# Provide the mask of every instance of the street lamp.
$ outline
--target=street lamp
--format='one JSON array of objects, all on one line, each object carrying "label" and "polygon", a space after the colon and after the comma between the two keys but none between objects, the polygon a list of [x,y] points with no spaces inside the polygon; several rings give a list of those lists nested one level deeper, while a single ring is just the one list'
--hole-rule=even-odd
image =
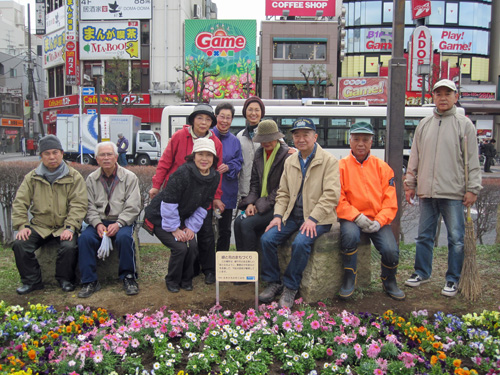
[{"label": "street lamp", "polygon": [[104,70],[102,65],[93,65],[91,71],[92,77],[96,77],[97,104],[98,126],[98,138],[97,140],[99,144],[102,140],[101,119],[100,99],[101,86],[101,79],[104,74]]},{"label": "street lamp", "polygon": [[424,64],[421,64],[417,65],[417,75],[421,75],[422,77],[422,92],[421,105],[424,105],[425,103],[426,84],[426,80],[425,76],[430,75],[430,64],[422,63]]}]

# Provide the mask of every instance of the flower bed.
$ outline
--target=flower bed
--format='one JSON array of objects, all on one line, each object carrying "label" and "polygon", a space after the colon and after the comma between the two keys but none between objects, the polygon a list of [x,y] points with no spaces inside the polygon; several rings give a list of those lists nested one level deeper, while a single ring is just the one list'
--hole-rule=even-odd
[{"label": "flower bed", "polygon": [[25,309],[0,302],[0,373],[15,374],[209,374],[375,374],[500,374],[500,312],[484,311],[481,315],[471,314],[460,317],[438,313],[431,317],[424,311],[413,312],[409,317],[396,316],[391,310],[379,317],[368,313],[354,314],[345,311],[336,315],[330,314],[320,302],[318,309],[304,304],[299,300],[293,311],[278,308],[276,304],[261,305],[258,312],[251,308],[244,313],[214,309],[204,316],[183,311],[179,313],[164,308],[156,312],[142,311],[117,320],[104,309],[93,310],[79,306],[58,313],[52,306],[32,305]]}]

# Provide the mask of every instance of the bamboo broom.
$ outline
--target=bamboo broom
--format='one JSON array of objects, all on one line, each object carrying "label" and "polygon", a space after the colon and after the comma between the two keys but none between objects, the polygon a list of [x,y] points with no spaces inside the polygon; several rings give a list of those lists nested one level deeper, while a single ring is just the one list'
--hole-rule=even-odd
[{"label": "bamboo broom", "polygon": [[[476,239],[474,229],[474,224],[471,217],[470,211],[470,207],[467,207],[467,214],[465,226],[464,249],[464,262],[459,283],[459,290],[464,297],[470,301],[477,301],[481,295],[481,282],[478,276],[478,270],[476,260]],[[468,168],[469,164],[468,157],[467,135],[464,139],[465,180],[466,190],[468,185]]]}]

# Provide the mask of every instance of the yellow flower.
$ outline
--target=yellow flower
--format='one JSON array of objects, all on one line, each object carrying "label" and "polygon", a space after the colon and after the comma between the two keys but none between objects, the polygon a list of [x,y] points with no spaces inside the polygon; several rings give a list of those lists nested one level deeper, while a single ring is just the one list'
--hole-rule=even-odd
[{"label": "yellow flower", "polygon": [[430,363],[431,365],[435,365],[437,363],[438,359],[434,354],[431,358]]},{"label": "yellow flower", "polygon": [[461,360],[460,359],[456,359],[453,361],[453,365],[456,367],[460,367],[461,363]]}]

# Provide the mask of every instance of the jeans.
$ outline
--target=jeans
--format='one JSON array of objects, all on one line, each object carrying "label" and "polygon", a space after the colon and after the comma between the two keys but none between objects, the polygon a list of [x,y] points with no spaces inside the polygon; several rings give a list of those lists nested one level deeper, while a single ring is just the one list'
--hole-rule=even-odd
[{"label": "jeans", "polygon": [[[290,217],[285,224],[281,223],[281,231],[279,231],[277,226],[273,227],[269,230],[261,237],[262,256],[262,268],[261,273],[263,281],[272,282],[280,282],[280,271],[277,250],[279,245],[283,244],[292,234],[299,230],[300,227],[304,222],[303,218],[298,220]],[[286,287],[293,290],[298,290],[302,279],[302,275],[304,270],[307,265],[314,241],[323,234],[330,231],[332,225],[316,225],[317,236],[313,238],[309,237],[299,232],[293,241],[291,259],[285,271],[283,278],[283,282]]]},{"label": "jeans", "polygon": [[126,153],[119,153],[118,160],[118,164],[123,167],[127,166],[128,164]]},{"label": "jeans", "polygon": [[440,213],[444,220],[448,233],[448,269],[446,273],[446,281],[458,282],[460,278],[464,257],[464,242],[465,224],[464,207],[461,200],[440,199],[432,198],[420,198],[420,216],[418,232],[418,236],[416,242],[415,272],[425,279],[430,278],[432,271],[433,250],[439,215]]},{"label": "jeans", "polygon": [[231,234],[231,227],[232,221],[233,209],[225,209],[221,216],[218,220],[218,230],[217,251],[229,251],[230,246]]},{"label": "jeans", "polygon": [[[102,241],[93,225],[89,225],[81,234],[78,240],[79,257],[78,258],[82,284],[93,282],[97,280],[97,252]],[[135,256],[135,245],[133,235],[134,225],[131,226],[123,226],[112,239],[113,241],[114,251],[119,251],[119,267],[118,272],[120,279],[124,279],[130,273],[137,279]],[[105,226],[115,222],[109,221],[102,221]]]},{"label": "jeans", "polygon": [[257,213],[252,216],[244,217],[240,214],[235,220],[234,228],[236,247],[237,251],[258,251],[258,243],[261,236],[264,233],[265,229],[273,218],[273,211],[272,209],[263,214]]},{"label": "jeans", "polygon": [[[397,266],[399,261],[399,249],[390,225],[384,225],[378,232],[372,233],[366,233],[369,237],[380,254],[382,262],[385,266],[392,267]],[[357,248],[360,241],[361,229],[358,225],[351,221],[340,219],[341,243],[341,248],[343,253],[354,251]]]}]

